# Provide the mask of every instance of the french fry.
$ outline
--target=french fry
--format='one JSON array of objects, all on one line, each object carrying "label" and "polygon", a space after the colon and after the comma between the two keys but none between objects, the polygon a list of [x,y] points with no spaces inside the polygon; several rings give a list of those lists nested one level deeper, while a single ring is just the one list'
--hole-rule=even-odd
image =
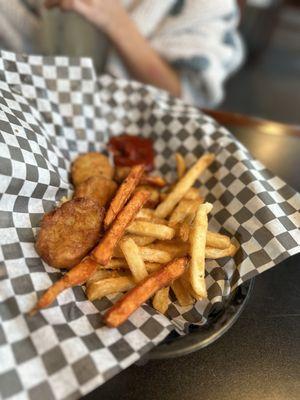
[{"label": "french fry", "polygon": [[117,277],[113,277],[100,280],[101,281],[93,282],[88,285],[86,292],[88,299],[92,301],[98,299],[100,299],[105,296],[121,292],[125,292],[131,289],[134,285],[134,280],[129,276],[121,276]]},{"label": "french fry", "polygon": [[202,196],[201,196],[198,189],[193,187],[191,187],[186,193],[184,197],[184,199],[189,200],[195,200],[199,199],[203,204],[204,200]]},{"label": "french fry", "polygon": [[230,238],[224,235],[217,233],[209,231],[207,233],[206,244],[207,246],[218,249],[225,249],[229,248],[231,244],[230,239]]},{"label": "french fry", "polygon": [[166,186],[167,184],[167,183],[163,178],[159,176],[154,176],[145,174],[142,176],[141,183],[141,184],[146,185],[154,186],[155,187],[162,188]]},{"label": "french fry", "polygon": [[157,291],[154,295],[152,302],[153,308],[162,313],[163,314],[165,314],[167,310],[170,303],[169,292],[170,287],[168,286],[166,287],[161,289]]},{"label": "french fry", "polygon": [[166,251],[161,250],[145,246],[141,246],[143,247],[139,247],[140,251],[140,253],[144,261],[147,261],[153,263],[158,263],[163,264],[171,261],[173,257]]},{"label": "french fry", "polygon": [[168,226],[154,223],[147,221],[134,220],[127,228],[126,231],[129,233],[137,235],[147,236],[155,238],[162,240],[171,240],[175,235],[175,230],[172,228]]},{"label": "french fry", "polygon": [[142,190],[143,191],[148,191],[150,195],[149,194],[149,198],[146,204],[144,205],[147,207],[153,208],[159,203],[160,197],[159,191],[155,188],[148,185],[140,185],[136,187],[135,192]]},{"label": "french fry", "polygon": [[89,256],[70,270],[60,279],[53,284],[42,296],[38,301],[35,307],[31,310],[30,315],[34,315],[39,309],[45,308],[52,304],[53,302],[61,292],[68,288],[79,285],[84,284],[88,279],[97,269],[98,263]]},{"label": "french fry", "polygon": [[178,179],[181,179],[185,173],[186,169],[186,165],[183,156],[179,153],[175,153],[176,165]]},{"label": "french fry", "polygon": [[151,262],[147,262],[146,260],[145,265],[147,270],[149,274],[153,272],[158,270],[158,269],[162,268],[163,264],[159,263]]},{"label": "french fry", "polygon": [[186,222],[185,221],[177,225],[177,236],[184,242],[188,242],[190,233],[190,225]]},{"label": "french fry", "polygon": [[233,257],[238,249],[234,244],[229,244],[231,245],[227,248],[223,249],[214,248],[210,247],[206,247],[205,252],[205,256],[206,258],[217,259],[227,257]]},{"label": "french fry", "polygon": [[[103,270],[108,270],[106,269],[113,270],[125,270],[125,271],[129,269],[129,267],[125,258],[112,258],[109,263],[105,266],[98,265],[98,269]],[[162,267],[162,263],[152,262],[146,261],[144,262],[147,272],[151,273],[161,268]],[[171,258],[168,254],[168,260],[172,259]]]},{"label": "french fry", "polygon": [[128,234],[124,236],[124,237],[133,239],[135,243],[139,246],[144,246],[149,244],[156,240],[152,237],[143,236]]},{"label": "french fry", "polygon": [[165,253],[168,254],[171,259],[178,257],[182,257],[188,254],[189,252],[189,245],[188,243],[184,243],[181,241],[175,240],[174,240],[166,242],[167,241],[158,241],[147,246],[150,249],[157,252],[160,251]]},{"label": "french fry", "polygon": [[193,200],[188,200],[184,198],[178,203],[178,204],[176,208],[173,211],[169,219],[170,226],[174,226],[179,223],[183,222],[188,215],[192,213],[195,214],[195,211],[196,213],[198,206],[203,202],[199,199]]},{"label": "french fry", "polygon": [[135,281],[138,282],[144,279],[148,274],[146,267],[140,253],[139,248],[132,239],[128,238],[124,239],[120,242],[120,247],[123,253],[128,265],[131,272]]},{"label": "french fry", "polygon": [[162,218],[166,218],[191,187],[192,187],[199,176],[213,161],[215,157],[213,154],[208,153],[203,155],[180,180],[162,203],[159,204],[155,211],[155,216]]},{"label": "french fry", "polygon": [[184,286],[185,290],[189,293],[191,297],[198,301],[198,300],[202,300],[202,297],[197,294],[196,294],[191,285],[190,280],[190,272],[188,267],[184,274],[180,277],[182,285]]},{"label": "french fry", "polygon": [[208,222],[207,214],[211,211],[212,207],[211,203],[205,203],[198,206],[199,207],[194,221],[194,225],[190,237],[190,245],[191,243],[190,252],[191,258],[190,269],[191,283],[192,287],[196,294],[204,298],[207,296],[205,281],[205,251]]},{"label": "french fry", "polygon": [[99,264],[98,268],[101,269],[114,269],[112,270],[119,269],[128,269],[128,265],[125,259],[123,258],[111,258],[111,259],[107,265],[105,266],[103,266]]},{"label": "french fry", "polygon": [[106,278],[119,276],[118,275],[116,271],[115,271],[104,269],[97,269],[89,278],[86,283],[87,286],[93,282],[99,281]]},{"label": "french fry", "polygon": [[136,187],[139,183],[142,176],[144,172],[144,165],[137,165],[132,168],[128,176],[125,180],[120,186],[116,194],[112,200],[109,207],[104,220],[104,225],[105,229],[109,229],[108,228],[122,209],[129,198],[134,191]]},{"label": "french fry", "polygon": [[140,191],[135,193],[130,200],[117,216],[114,222],[110,228],[105,234],[100,243],[96,246],[92,252],[93,257],[95,258],[97,262],[103,265],[107,264],[112,256],[115,247],[120,239],[123,235],[127,227],[148,199],[149,193]]},{"label": "french fry", "polygon": [[154,211],[153,209],[146,208],[142,208],[138,213],[136,219],[148,221],[165,225],[168,225],[168,221],[165,219],[159,218],[155,216]]},{"label": "french fry", "polygon": [[117,327],[124,323],[133,312],[153,295],[158,290],[171,284],[177,278],[184,273],[188,260],[186,257],[177,259],[167,264],[159,270],[153,273],[139,283],[119,300],[115,304],[110,310],[108,310],[104,316],[104,322],[111,327]]},{"label": "french fry", "polygon": [[171,285],[171,289],[172,289],[177,299],[179,304],[182,306],[186,306],[190,305],[194,303],[194,301],[192,297],[189,293],[185,288],[180,278],[176,279]]}]

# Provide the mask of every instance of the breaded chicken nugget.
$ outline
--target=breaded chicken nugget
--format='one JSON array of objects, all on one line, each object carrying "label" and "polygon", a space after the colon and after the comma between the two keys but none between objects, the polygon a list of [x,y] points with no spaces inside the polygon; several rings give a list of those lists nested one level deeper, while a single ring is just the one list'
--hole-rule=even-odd
[{"label": "breaded chicken nugget", "polygon": [[99,153],[94,152],[90,152],[80,156],[73,162],[71,170],[72,179],[75,186],[83,182],[87,179],[92,176],[103,176],[110,180],[113,176],[114,170],[110,163],[108,158],[104,155]]},{"label": "breaded chicken nugget", "polygon": [[68,201],[55,210],[44,215],[36,243],[36,250],[43,260],[53,267],[58,268],[70,268],[79,263],[82,259],[98,242],[104,213],[104,209],[99,206],[97,202],[84,198],[79,198]]},{"label": "breaded chicken nugget", "polygon": [[94,200],[98,203],[100,207],[104,206],[110,201],[117,189],[117,184],[113,180],[100,176],[93,176],[78,185],[75,189],[74,198],[80,198],[82,197]]}]

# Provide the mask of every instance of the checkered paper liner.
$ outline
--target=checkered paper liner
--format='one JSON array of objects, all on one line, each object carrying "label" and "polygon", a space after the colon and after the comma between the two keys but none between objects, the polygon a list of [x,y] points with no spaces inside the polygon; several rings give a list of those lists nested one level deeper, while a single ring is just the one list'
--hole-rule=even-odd
[{"label": "checkered paper liner", "polygon": [[[300,196],[281,180],[273,175],[260,163],[225,129],[197,109],[171,97],[165,92],[137,83],[105,76],[97,79],[91,60],[56,57],[22,56],[2,51],[0,61],[0,245],[0,397],[22,399],[77,399],[133,363],[166,337],[172,328],[184,334],[190,324],[204,324],[213,304],[219,303],[238,285],[277,264],[300,250],[299,225]],[[78,287],[61,294],[53,306],[32,317],[26,314],[41,293],[60,277],[61,273],[45,264],[37,255],[34,248],[34,240],[41,217],[55,206],[62,196],[71,195],[73,189],[69,179],[70,162],[79,154],[91,151],[106,151],[106,143],[109,137],[125,132],[150,137],[154,140],[157,169],[171,181],[175,178],[173,153],[179,151],[190,165],[205,151],[216,152],[216,162],[203,174],[200,191],[214,206],[210,222],[210,230],[229,234],[242,245],[234,260],[208,261],[206,279],[209,299],[192,307],[181,307],[175,303],[170,306],[167,318],[156,312],[148,305],[141,306],[120,329],[110,329],[103,326],[99,313],[107,309],[114,301],[113,297],[91,303],[86,300],[82,287]]]}]

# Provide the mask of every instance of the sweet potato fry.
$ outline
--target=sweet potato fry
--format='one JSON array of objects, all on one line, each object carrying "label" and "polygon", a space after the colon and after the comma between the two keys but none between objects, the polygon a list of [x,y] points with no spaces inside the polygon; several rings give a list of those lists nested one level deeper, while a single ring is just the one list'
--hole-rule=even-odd
[{"label": "sweet potato fry", "polygon": [[148,199],[149,193],[140,191],[135,193],[131,199],[127,204],[117,216],[114,222],[110,228],[106,233],[99,244],[95,247],[92,253],[97,262],[103,265],[107,264],[112,256],[115,247],[120,239],[123,235],[127,227],[131,222],[137,213],[142,207]]},{"label": "sweet potato fry", "polygon": [[125,204],[139,183],[142,176],[144,172],[144,165],[137,165],[132,168],[128,176],[119,188],[115,196],[112,200],[109,208],[106,214],[104,221],[104,225],[105,229],[109,229],[108,228],[122,209]]},{"label": "sweet potato fry", "polygon": [[96,271],[98,266],[97,262],[88,256],[82,262],[78,264],[69,271],[59,280],[54,283],[42,296],[38,301],[36,305],[30,313],[32,315],[40,309],[48,307],[57,297],[61,292],[68,288],[85,283],[90,276]]},{"label": "sweet potato fry", "polygon": [[177,278],[184,273],[188,260],[186,257],[177,259],[167,264],[159,270],[153,273],[143,280],[127,293],[119,300],[115,304],[110,310],[108,310],[104,316],[104,322],[111,327],[117,327],[126,321],[131,314],[141,305],[147,300],[158,290],[171,284]]},{"label": "sweet potato fry", "polygon": [[191,258],[190,269],[191,284],[194,290],[197,294],[203,298],[207,296],[205,281],[205,251],[208,222],[207,214],[211,211],[212,207],[211,203],[205,203],[199,206],[195,219],[193,228],[190,237],[190,242],[191,246],[190,251]]},{"label": "sweet potato fry", "polygon": [[160,224],[153,223],[149,221],[145,221],[135,220],[127,227],[126,231],[129,233],[137,235],[142,235],[156,238],[162,240],[171,240],[175,235],[175,230],[172,228],[168,226]]},{"label": "sweet potato fry", "polygon": [[155,309],[163,314],[165,314],[167,310],[170,303],[169,292],[170,287],[168,286],[166,287],[161,289],[156,292],[153,298],[152,303],[154,309],[155,307]]},{"label": "sweet potato fry", "polygon": [[178,203],[185,195],[187,192],[193,185],[199,176],[213,161],[215,157],[213,154],[207,153],[200,158],[191,168],[180,180],[162,203],[159,204],[155,211],[155,215],[161,218],[167,217]]}]

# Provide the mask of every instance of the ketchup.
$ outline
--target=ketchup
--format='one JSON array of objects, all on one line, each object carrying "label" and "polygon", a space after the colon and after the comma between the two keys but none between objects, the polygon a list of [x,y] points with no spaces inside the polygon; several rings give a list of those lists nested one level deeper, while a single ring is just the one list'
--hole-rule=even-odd
[{"label": "ketchup", "polygon": [[154,155],[153,144],[151,140],[149,139],[137,136],[132,136],[127,134],[123,134],[123,135],[112,137],[109,142],[108,146],[109,150],[113,155],[115,165],[121,167],[128,166],[130,167],[139,164],[144,164],[147,172],[151,171],[154,167]]}]

